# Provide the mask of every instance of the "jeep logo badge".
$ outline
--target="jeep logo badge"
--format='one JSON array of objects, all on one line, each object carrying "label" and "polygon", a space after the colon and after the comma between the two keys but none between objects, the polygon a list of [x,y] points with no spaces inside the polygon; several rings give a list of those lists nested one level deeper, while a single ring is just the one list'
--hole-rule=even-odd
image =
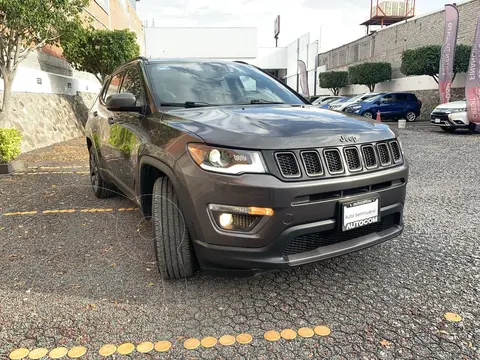
[{"label": "jeep logo badge", "polygon": [[340,142],[357,142],[357,137],[355,136],[352,135],[348,136],[340,136]]}]

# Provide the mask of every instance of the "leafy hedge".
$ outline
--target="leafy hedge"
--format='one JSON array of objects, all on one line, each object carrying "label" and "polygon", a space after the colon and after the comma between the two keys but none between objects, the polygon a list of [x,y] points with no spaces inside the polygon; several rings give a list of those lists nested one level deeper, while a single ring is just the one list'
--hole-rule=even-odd
[{"label": "leafy hedge", "polygon": [[329,72],[324,72],[319,74],[319,84],[321,88],[325,88],[330,90],[335,95],[339,95],[340,89],[348,85],[348,72],[344,71],[331,71]]},{"label": "leafy hedge", "polygon": [[[429,45],[413,49],[405,50],[402,55],[401,71],[405,76],[422,75],[427,75],[433,77],[438,84],[439,65],[441,56],[441,45]],[[466,72],[467,73],[471,50],[471,46],[465,45],[457,45],[454,64],[454,74]]]},{"label": "leafy hedge", "polygon": [[350,66],[348,71],[350,84],[355,84],[364,85],[368,86],[369,90],[373,92],[377,83],[391,80],[392,76],[392,68],[390,63],[384,62],[373,62],[371,63],[365,63],[357,65]]},{"label": "leafy hedge", "polygon": [[22,136],[20,131],[16,129],[10,128],[0,128],[0,163],[7,163],[15,159],[21,152],[21,148],[20,148]]}]

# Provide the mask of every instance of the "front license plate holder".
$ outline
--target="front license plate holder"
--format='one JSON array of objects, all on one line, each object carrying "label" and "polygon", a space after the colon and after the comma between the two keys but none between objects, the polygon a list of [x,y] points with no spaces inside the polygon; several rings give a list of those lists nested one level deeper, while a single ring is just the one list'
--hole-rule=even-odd
[{"label": "front license plate holder", "polygon": [[341,217],[340,222],[342,231],[348,231],[372,224],[380,222],[381,218],[381,211],[380,196],[370,196],[366,198],[361,198],[340,203],[341,209]]}]

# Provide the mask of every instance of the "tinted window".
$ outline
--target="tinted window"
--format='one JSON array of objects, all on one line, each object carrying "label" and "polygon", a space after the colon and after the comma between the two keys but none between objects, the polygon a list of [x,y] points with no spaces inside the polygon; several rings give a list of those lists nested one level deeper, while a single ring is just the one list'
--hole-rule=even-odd
[{"label": "tinted window", "polygon": [[396,101],[399,102],[406,102],[408,98],[407,95],[408,94],[396,94]]},{"label": "tinted window", "polygon": [[417,102],[417,97],[413,94],[407,94],[408,98],[408,101],[413,102]]},{"label": "tinted window", "polygon": [[394,98],[394,95],[392,94],[387,94],[382,97],[382,102],[393,102]]},{"label": "tinted window", "polygon": [[259,100],[292,104],[304,104],[297,96],[281,84],[262,72],[252,67],[237,63],[207,62],[185,62],[171,63],[163,62],[155,64],[148,65],[147,68],[153,93],[157,101],[167,103],[173,103],[181,105],[188,101],[215,105],[248,104],[253,100]]},{"label": "tinted window", "polygon": [[144,94],[140,74],[137,68],[132,68],[127,70],[121,88],[120,93],[131,93],[135,96],[137,101],[135,106],[142,107],[145,103],[144,98]]},{"label": "tinted window", "polygon": [[106,100],[109,96],[118,92],[118,90],[121,80],[123,73],[119,73],[113,77],[108,85],[103,97],[103,100],[106,101]]}]

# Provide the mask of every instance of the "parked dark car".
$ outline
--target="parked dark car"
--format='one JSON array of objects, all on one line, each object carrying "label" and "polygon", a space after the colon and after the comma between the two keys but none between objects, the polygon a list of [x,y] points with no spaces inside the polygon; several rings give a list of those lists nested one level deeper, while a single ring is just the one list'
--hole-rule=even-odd
[{"label": "parked dark car", "polygon": [[381,118],[384,119],[398,119],[403,118],[410,122],[415,121],[420,114],[422,103],[413,93],[399,92],[390,92],[370,98],[360,103],[351,106],[346,109],[346,113],[354,113],[369,118],[376,118],[377,112],[380,112]]},{"label": "parked dark car", "polygon": [[144,216],[152,218],[157,262],[162,276],[167,279],[191,276],[198,267],[225,272],[230,270],[247,272],[295,266],[341,255],[377,244],[401,234],[403,227],[403,211],[408,173],[408,166],[395,133],[387,125],[319,109],[310,105],[296,92],[254,66],[237,62],[186,60],[149,60],[139,57],[119,67],[107,80],[90,112],[86,127],[86,140],[90,156],[90,178],[95,195],[100,198],[114,195],[117,188],[138,204]]}]

